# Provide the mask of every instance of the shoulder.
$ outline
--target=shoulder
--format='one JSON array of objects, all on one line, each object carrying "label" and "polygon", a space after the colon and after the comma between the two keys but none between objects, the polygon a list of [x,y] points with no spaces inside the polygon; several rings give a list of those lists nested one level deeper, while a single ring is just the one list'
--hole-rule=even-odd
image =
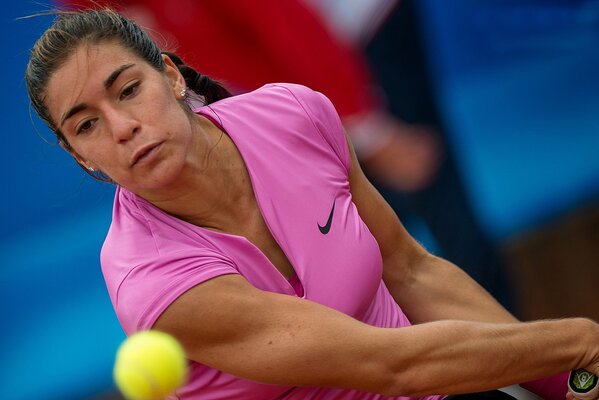
[{"label": "shoulder", "polygon": [[157,258],[160,253],[155,241],[151,218],[144,210],[139,197],[121,187],[117,187],[114,200],[111,224],[100,253],[100,259],[102,270],[112,302],[116,305],[119,287],[124,280],[136,266],[144,264],[148,260]]},{"label": "shoulder", "polygon": [[146,200],[119,186],[116,191],[113,209],[112,222],[102,248],[101,257],[102,268],[107,273],[127,273],[118,268],[125,265],[128,269],[173,254],[187,251],[194,252],[203,249],[215,250],[215,246],[211,245],[212,241],[202,230],[195,226],[164,212]]},{"label": "shoulder", "polygon": [[272,106],[293,104],[298,105],[310,114],[317,110],[322,109],[337,115],[335,108],[329,99],[321,93],[301,84],[287,83],[270,83],[252,91],[227,98],[215,103],[211,104],[211,107],[218,106],[227,106],[262,103],[267,102]]},{"label": "shoulder", "polygon": [[303,85],[287,83],[274,83],[263,86],[259,91],[271,92],[284,98],[288,102],[293,102],[309,120],[311,124],[332,150],[344,166],[347,171],[349,171],[350,165],[350,155],[342,122],[331,100],[321,93]]},{"label": "shoulder", "polygon": [[276,83],[267,85],[269,90],[285,92],[298,104],[309,119],[320,135],[325,140],[348,170],[350,165],[350,156],[345,133],[341,119],[332,102],[323,94],[319,92],[302,85],[285,83]]},{"label": "shoulder", "polygon": [[304,85],[289,83],[269,83],[253,91],[221,100],[194,111],[211,116],[216,124],[222,125],[231,134],[235,134],[235,128],[242,127],[244,131],[259,128],[267,133],[269,138],[280,136],[272,132],[296,132],[305,140],[310,140],[324,143],[331,149],[348,171],[350,163],[349,153],[342,122],[332,102],[323,94]]},{"label": "shoulder", "polygon": [[258,95],[268,95],[294,101],[307,108],[307,112],[311,113],[316,110],[321,109],[337,114],[335,108],[330,100],[322,93],[300,84],[286,83],[271,83],[264,86],[254,92]]},{"label": "shoulder", "polygon": [[134,194],[121,187],[117,187],[113,204],[112,221],[102,249],[102,259],[109,258],[119,255],[125,255],[124,249],[137,249],[144,254],[154,255],[157,250],[154,246],[149,246],[148,240],[152,240],[153,234],[151,223],[153,217],[144,210],[143,200]]},{"label": "shoulder", "polygon": [[102,249],[101,256],[102,271],[113,306],[124,329],[127,333],[142,329],[148,329],[168,305],[183,292],[196,285],[219,275],[237,273],[236,266],[232,260],[208,245],[193,227],[161,211],[148,202],[123,188],[117,188],[114,205],[112,223]]}]

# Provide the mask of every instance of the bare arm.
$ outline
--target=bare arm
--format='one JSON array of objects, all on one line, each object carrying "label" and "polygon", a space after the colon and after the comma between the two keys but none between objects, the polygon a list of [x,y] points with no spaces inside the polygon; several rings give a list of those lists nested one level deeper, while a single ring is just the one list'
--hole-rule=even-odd
[{"label": "bare arm", "polygon": [[[385,280],[391,285],[414,285],[405,290],[412,293],[419,287],[437,290],[450,304],[444,312],[436,312],[434,304],[422,306],[416,301],[408,304],[409,313],[421,319],[456,318],[489,321],[493,323],[465,321],[436,321],[399,329],[386,329],[369,326],[341,313],[310,301],[256,289],[241,276],[231,275],[218,277],[194,287],[175,300],[156,322],[154,328],[171,333],[183,343],[190,359],[244,378],[266,383],[283,385],[350,388],[391,395],[449,394],[484,390],[551,375],[567,369],[586,367],[597,373],[599,326],[590,321],[582,319],[528,323],[518,323],[483,291],[465,277],[454,267],[430,256],[407,235],[399,223],[372,220],[372,207],[384,207],[374,189],[369,189],[367,181],[357,182],[352,174],[352,188],[361,214],[379,241],[385,258]],[[435,268],[449,270],[440,279],[455,279],[454,284],[464,285],[472,300],[481,303],[475,312],[469,311],[468,297],[453,296],[432,284]],[[420,297],[420,301],[429,301],[429,297]],[[400,292],[395,298],[404,301]]]},{"label": "bare arm", "polygon": [[351,152],[350,185],[354,202],[361,216],[378,242],[382,254],[384,266],[384,281],[396,301],[413,323],[419,323],[447,319],[453,319],[492,322],[516,322],[516,318],[511,315],[481,287],[463,271],[448,261],[431,255],[408,234],[392,209],[363,174],[352,147],[348,140]]},{"label": "bare arm", "polygon": [[309,301],[290,296],[259,291],[238,275],[217,277],[193,288],[177,299],[158,320],[154,328],[171,333],[182,342],[190,359],[239,376],[269,384],[352,388],[392,395],[417,395],[437,393],[445,394],[484,390],[552,374],[564,369],[587,366],[591,363],[586,346],[599,337],[599,327],[586,320],[567,320],[521,324],[492,324],[457,321],[444,321],[397,329],[381,329],[364,324],[336,311]]}]

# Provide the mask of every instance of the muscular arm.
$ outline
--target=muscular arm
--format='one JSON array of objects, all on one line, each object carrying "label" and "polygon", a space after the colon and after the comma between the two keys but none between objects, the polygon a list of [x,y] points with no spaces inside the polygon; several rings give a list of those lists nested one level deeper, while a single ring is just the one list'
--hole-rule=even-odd
[{"label": "muscular arm", "polygon": [[[356,181],[356,166],[352,170],[352,188],[359,208],[381,245],[386,264],[385,279],[391,285],[408,285],[407,291],[417,296],[417,288],[435,290],[450,302],[444,313],[435,311],[435,306],[408,303],[409,312],[423,321],[444,318],[459,318],[463,320],[428,322],[406,328],[386,329],[369,326],[337,311],[297,297],[261,291],[237,275],[221,276],[193,287],[172,303],[155,323],[154,328],[171,333],[182,342],[190,359],[235,375],[264,383],[299,386],[351,388],[390,395],[414,396],[439,393],[446,394],[480,391],[547,376],[569,369],[586,367],[597,373],[598,348],[599,326],[585,319],[518,323],[487,295],[452,266],[430,256],[407,236],[398,222],[372,220],[372,206],[389,217],[374,190],[369,188],[365,179]],[[465,286],[471,300],[480,303],[474,312],[467,311],[468,297],[452,295],[433,283],[434,268],[447,269],[441,279]],[[466,319],[491,321],[487,322],[465,321]],[[395,295],[402,302],[404,294]],[[425,296],[420,301],[431,300]]]},{"label": "muscular arm", "polygon": [[287,385],[353,388],[390,395],[418,395],[438,393],[445,394],[484,390],[555,373],[560,370],[589,364],[589,360],[582,356],[584,344],[598,337],[596,326],[585,320],[556,321],[521,324],[492,324],[458,321],[443,321],[396,329],[381,329],[364,324],[336,311],[309,301],[290,296],[259,291],[238,275],[217,277],[193,288],[177,299],[156,322],[154,328],[171,333],[182,342],[190,359],[239,376],[265,383]]},{"label": "muscular arm", "polygon": [[452,319],[488,322],[516,322],[516,318],[511,315],[479,285],[460,269],[448,261],[432,255],[419,245],[406,231],[391,208],[363,174],[350,142],[351,156],[350,185],[354,202],[361,216],[375,237],[381,250],[384,266],[384,281],[396,301],[414,324],[445,319]]},{"label": "muscular arm", "polygon": [[[391,208],[364,176],[354,154],[351,143],[349,143],[352,161],[350,180],[353,198],[362,218],[366,222],[381,248],[384,266],[384,280],[392,295],[414,324],[445,319],[450,319],[502,323],[513,323],[517,320],[511,315],[479,285],[459,268],[447,261],[429,254],[407,233]],[[564,375],[560,374],[521,384],[547,399],[561,399],[565,390]],[[552,388],[548,394],[545,387]]]}]

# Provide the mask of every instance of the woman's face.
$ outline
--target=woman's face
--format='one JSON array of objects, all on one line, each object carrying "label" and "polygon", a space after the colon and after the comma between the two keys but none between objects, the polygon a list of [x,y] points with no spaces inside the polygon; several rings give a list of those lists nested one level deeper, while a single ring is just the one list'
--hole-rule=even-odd
[{"label": "woman's face", "polygon": [[46,102],[53,121],[63,133],[73,150],[71,154],[84,166],[102,171],[119,184],[135,192],[159,189],[168,185],[175,180],[183,167],[191,146],[192,130],[191,120],[179,102],[185,82],[174,65],[167,57],[165,71],[160,72],[151,67],[148,63],[117,43],[107,42],[98,44],[81,45],[52,76],[48,84]]}]

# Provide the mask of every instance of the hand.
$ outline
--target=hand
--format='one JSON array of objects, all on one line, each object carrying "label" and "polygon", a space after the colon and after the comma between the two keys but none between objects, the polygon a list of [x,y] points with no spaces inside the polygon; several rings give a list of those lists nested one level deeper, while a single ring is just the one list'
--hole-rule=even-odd
[{"label": "hand", "polygon": [[565,398],[568,400],[595,400],[599,399],[599,397],[595,396],[591,398],[590,399],[585,397],[585,398],[576,397],[569,389],[568,391]]},{"label": "hand", "polygon": [[[580,369],[570,373],[569,380],[569,389],[567,395],[567,399],[595,400],[599,398],[599,384],[597,380],[597,375],[595,375],[587,369],[580,370]],[[575,388],[580,385],[586,389],[582,391]]]},{"label": "hand", "polygon": [[[570,387],[574,387],[579,384],[580,381],[586,388],[587,393],[582,394],[573,392],[570,389],[567,394],[567,399],[570,400],[576,399],[587,400],[594,400],[599,399],[599,384],[597,380],[599,375],[599,361],[596,355],[592,359],[591,364],[583,369],[585,370],[579,370],[571,373],[569,383]],[[596,332],[598,331],[599,325],[593,324]],[[599,342],[596,338],[591,343],[597,343]],[[574,377],[581,378],[580,379],[573,379]],[[586,381],[589,385],[584,385]]]}]

